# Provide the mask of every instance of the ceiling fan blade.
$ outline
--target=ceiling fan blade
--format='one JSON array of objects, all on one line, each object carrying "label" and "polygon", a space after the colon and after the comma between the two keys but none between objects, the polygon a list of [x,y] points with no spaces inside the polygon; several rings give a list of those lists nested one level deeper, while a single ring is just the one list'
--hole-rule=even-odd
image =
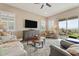
[{"label": "ceiling fan blade", "polygon": [[50,7],[51,7],[51,5],[47,3],[45,4]]},{"label": "ceiling fan blade", "polygon": [[43,3],[40,9],[41,9],[45,6],[44,5]]}]

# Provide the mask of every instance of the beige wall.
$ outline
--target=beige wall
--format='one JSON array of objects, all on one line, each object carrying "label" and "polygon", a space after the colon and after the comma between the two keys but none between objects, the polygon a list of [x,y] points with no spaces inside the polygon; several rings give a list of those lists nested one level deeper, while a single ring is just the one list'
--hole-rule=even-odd
[{"label": "beige wall", "polygon": [[[44,19],[44,17],[39,15],[38,15],[25,11],[18,8],[13,7],[5,4],[0,4],[0,10],[2,11],[6,11],[14,13],[16,17],[16,30],[24,30],[25,29],[24,26],[24,19],[33,20],[35,20],[39,22],[40,20]],[[38,29],[38,28],[37,27],[37,29]]]}]

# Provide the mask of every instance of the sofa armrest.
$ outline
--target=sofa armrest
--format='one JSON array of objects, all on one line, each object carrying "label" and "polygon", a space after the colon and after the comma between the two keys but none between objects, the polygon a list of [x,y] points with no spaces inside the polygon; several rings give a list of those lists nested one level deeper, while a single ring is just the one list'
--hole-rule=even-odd
[{"label": "sofa armrest", "polygon": [[53,45],[51,45],[50,48],[50,56],[70,56],[72,55],[65,50],[57,46]]}]

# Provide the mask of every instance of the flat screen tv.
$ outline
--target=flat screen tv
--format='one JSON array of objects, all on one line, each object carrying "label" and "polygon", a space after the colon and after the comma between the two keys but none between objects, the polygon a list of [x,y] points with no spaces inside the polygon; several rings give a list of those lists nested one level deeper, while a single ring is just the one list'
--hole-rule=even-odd
[{"label": "flat screen tv", "polygon": [[25,20],[25,28],[37,28],[37,21],[27,20]]}]

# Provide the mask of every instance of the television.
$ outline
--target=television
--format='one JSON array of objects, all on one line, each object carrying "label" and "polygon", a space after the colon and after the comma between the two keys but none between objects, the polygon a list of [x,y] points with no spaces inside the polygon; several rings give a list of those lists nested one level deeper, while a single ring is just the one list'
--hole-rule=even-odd
[{"label": "television", "polygon": [[27,20],[25,20],[25,28],[37,28],[37,21]]}]

